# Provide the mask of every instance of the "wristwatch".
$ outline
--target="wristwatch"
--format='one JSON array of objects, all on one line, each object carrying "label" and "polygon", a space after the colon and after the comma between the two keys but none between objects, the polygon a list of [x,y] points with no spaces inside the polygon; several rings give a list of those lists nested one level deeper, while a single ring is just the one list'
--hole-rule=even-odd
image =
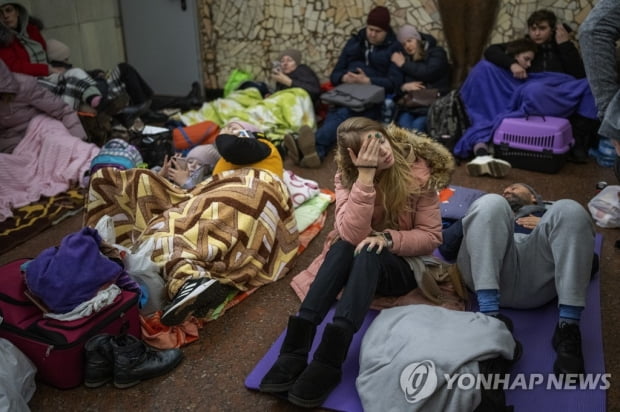
[{"label": "wristwatch", "polygon": [[382,235],[386,242],[388,251],[389,250],[391,250],[393,246],[393,240],[391,234],[388,232],[382,232]]}]

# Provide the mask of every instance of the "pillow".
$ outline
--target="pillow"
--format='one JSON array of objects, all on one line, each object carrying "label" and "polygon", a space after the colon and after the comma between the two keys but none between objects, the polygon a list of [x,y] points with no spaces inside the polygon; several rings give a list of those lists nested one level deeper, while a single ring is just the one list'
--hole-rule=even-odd
[{"label": "pillow", "polygon": [[446,188],[442,189],[439,194],[441,205],[441,213],[442,219],[457,220],[463,217],[472,203],[487,192],[479,190],[460,186],[451,185]]}]

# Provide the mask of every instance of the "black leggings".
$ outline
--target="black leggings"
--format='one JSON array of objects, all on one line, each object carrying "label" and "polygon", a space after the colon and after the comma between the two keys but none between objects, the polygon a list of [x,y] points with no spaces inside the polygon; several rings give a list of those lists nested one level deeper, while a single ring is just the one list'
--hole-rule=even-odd
[{"label": "black leggings", "polygon": [[375,295],[388,296],[402,296],[417,287],[413,271],[404,259],[384,249],[380,254],[364,249],[359,255],[354,256],[355,246],[343,240],[338,240],[329,250],[323,263],[319,269],[317,275],[300,307],[299,316],[316,324],[321,323],[341,290],[342,296],[336,307],[334,321],[346,321],[357,333]]},{"label": "black leggings", "polygon": [[154,92],[133,66],[132,66],[127,63],[119,63],[118,66],[120,73],[120,78],[125,86],[125,90],[130,98],[130,103],[133,105],[138,105],[143,103],[148,100],[153,96]]}]

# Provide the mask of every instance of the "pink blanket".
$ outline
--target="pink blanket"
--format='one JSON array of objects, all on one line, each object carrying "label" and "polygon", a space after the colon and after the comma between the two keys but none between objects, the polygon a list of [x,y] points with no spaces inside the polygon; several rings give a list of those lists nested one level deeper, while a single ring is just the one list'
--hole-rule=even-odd
[{"label": "pink blanket", "polygon": [[89,169],[91,160],[99,151],[99,147],[93,144],[84,142],[78,138],[71,135],[62,123],[45,115],[38,115],[30,121],[26,134],[22,140],[11,154],[0,153],[0,222],[13,215],[12,208],[20,207],[37,200],[42,196],[52,196],[65,191],[72,187],[81,184],[83,176]]}]

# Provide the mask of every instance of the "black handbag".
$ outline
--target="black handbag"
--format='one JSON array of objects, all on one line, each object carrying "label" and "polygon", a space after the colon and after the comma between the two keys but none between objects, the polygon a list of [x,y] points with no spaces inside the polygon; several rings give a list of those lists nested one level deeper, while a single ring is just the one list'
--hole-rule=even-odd
[{"label": "black handbag", "polygon": [[402,96],[397,102],[398,105],[404,108],[411,109],[431,106],[440,96],[440,93],[438,89],[418,89],[420,90],[406,91]]},{"label": "black handbag", "polygon": [[155,134],[145,134],[138,132],[130,131],[129,143],[135,146],[139,151],[142,156],[144,162],[151,168],[154,166],[162,166],[166,155],[170,157],[175,153],[173,145],[172,135],[171,131],[165,131]]},{"label": "black handbag", "polygon": [[370,84],[343,83],[333,89],[321,94],[320,99],[325,103],[340,106],[344,106],[356,111],[360,112],[378,104],[382,104],[385,98],[385,91],[383,87]]}]

